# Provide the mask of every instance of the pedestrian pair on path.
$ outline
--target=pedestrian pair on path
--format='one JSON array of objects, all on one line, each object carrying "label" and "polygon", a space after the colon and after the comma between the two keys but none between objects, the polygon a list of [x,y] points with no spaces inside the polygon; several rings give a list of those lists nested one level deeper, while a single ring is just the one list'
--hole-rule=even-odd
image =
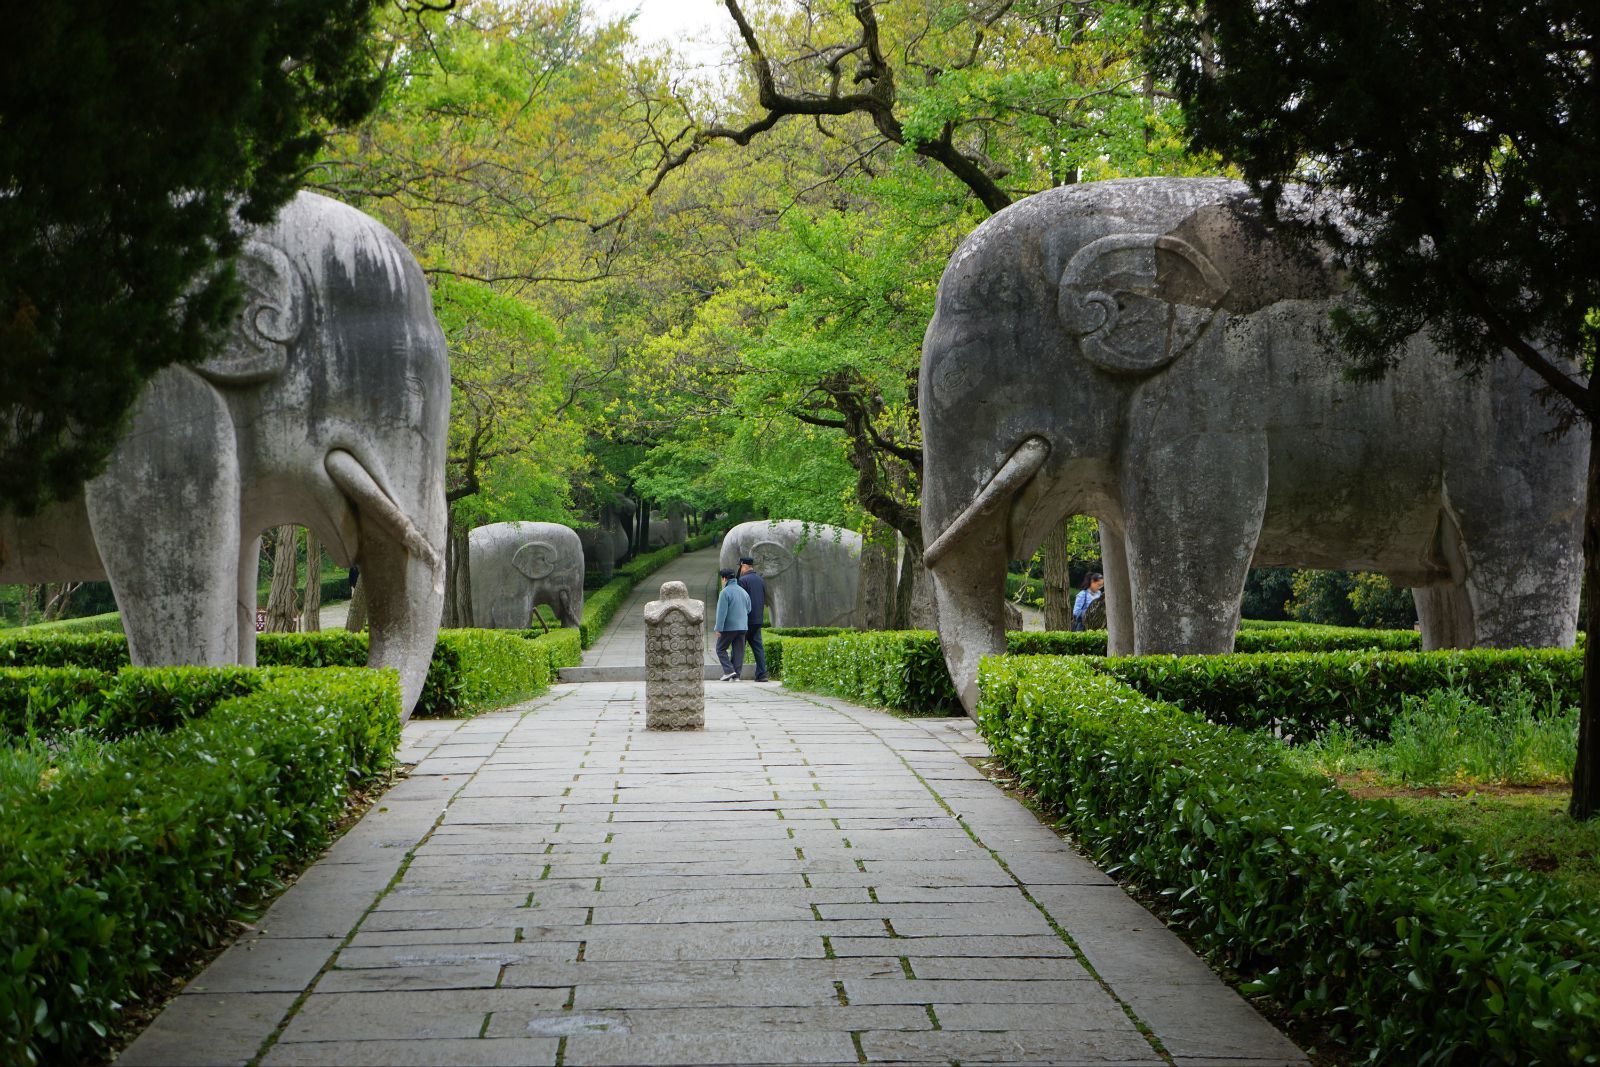
[{"label": "pedestrian pair on path", "polygon": [[753,557],[740,557],[738,570],[722,569],[719,573],[721,584],[715,624],[717,657],[721,668],[723,681],[736,681],[741,677],[747,644],[755,660],[756,682],[768,681],[762,634],[766,595],[764,579],[755,571]]}]

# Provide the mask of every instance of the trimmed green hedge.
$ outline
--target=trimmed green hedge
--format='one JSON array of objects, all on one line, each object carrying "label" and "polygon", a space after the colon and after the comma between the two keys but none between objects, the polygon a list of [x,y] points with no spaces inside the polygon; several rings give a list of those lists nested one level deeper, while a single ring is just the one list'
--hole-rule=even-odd
[{"label": "trimmed green hedge", "polygon": [[[422,717],[459,717],[510,704],[544,692],[561,666],[574,665],[576,631],[557,631],[530,638],[529,631],[456,629],[440,631],[415,714]],[[126,640],[121,634],[18,635],[0,637],[0,666],[77,667],[113,672],[129,664]],[[270,633],[257,635],[257,661],[262,666],[313,667],[364,667],[368,653],[367,634],[332,630],[315,633]],[[0,686],[0,716],[6,715],[4,688]]]},{"label": "trimmed green hedge", "polygon": [[[832,631],[818,627],[818,637],[791,636],[812,631],[770,630],[782,640],[768,643],[769,670],[782,673],[785,684],[910,713],[937,714],[959,710],[959,700],[946,671],[936,635],[930,631]],[[1355,641],[1353,634],[1369,637],[1367,648],[1379,648],[1417,636],[1406,631],[1368,631],[1329,627],[1240,631],[1239,643],[1265,651],[1281,647],[1284,652],[1321,643],[1338,648]],[[1007,654],[1105,657],[1106,632],[1013,631],[1007,633]],[[1264,723],[1295,718],[1281,714],[1274,690],[1256,690],[1261,706],[1254,715]],[[1191,658],[1210,664],[1224,664],[1242,659],[1237,655]],[[1109,662],[1163,661],[1173,657],[1139,657]],[[1359,676],[1349,683],[1342,688],[1352,691],[1362,683]],[[1213,665],[1207,669],[1225,676],[1227,668]],[[1232,701],[1237,705],[1244,703],[1247,692]],[[1322,717],[1320,712],[1308,716],[1317,722]]]},{"label": "trimmed green hedge", "polygon": [[[889,708],[915,714],[946,714],[960,711],[959,699],[950,680],[936,634],[929,631],[850,631],[830,637],[782,637],[779,662],[786,687],[830,694],[872,706]],[[769,650],[769,671],[773,661]]]},{"label": "trimmed green hedge", "polygon": [[1571,650],[1448,650],[1435,652],[1358,652],[1286,653],[1180,657],[1156,656],[1098,659],[1095,666],[1149,696],[1201,714],[1215,723],[1251,730],[1273,730],[1301,741],[1315,736],[1334,723],[1345,723],[1370,738],[1387,738],[1390,718],[1400,710],[1401,695],[1414,695],[1452,686],[1480,696],[1509,683],[1576,705],[1581,702],[1582,654]]},{"label": "trimmed green hedge", "polygon": [[1108,871],[1163,898],[1173,920],[1205,951],[1250,980],[1246,991],[1267,993],[1292,1013],[1315,1021],[1371,1063],[1595,1063],[1600,1056],[1600,916],[1594,907],[1525,872],[1495,865],[1470,845],[1381,801],[1358,801],[1326,781],[1285,767],[1275,745],[1148,698],[1083,658],[1003,657],[983,661],[978,724],[996,755]]},{"label": "trimmed green hedge", "polygon": [[[212,686],[205,669],[128,670],[110,685],[167,695],[175,719],[170,730],[148,730],[111,745],[102,764],[63,770],[41,788],[7,797],[4,833],[0,833],[0,1062],[19,1064],[78,1062],[94,1058],[127,1005],[162,984],[164,965],[220,938],[229,915],[273,887],[276,870],[321,848],[351,786],[389,768],[399,740],[399,691],[394,673],[363,670],[222,672],[230,681]],[[35,688],[77,694],[81,678],[47,670],[32,672]],[[236,679],[253,674],[242,695],[224,697],[207,709],[198,693],[219,697]],[[13,686],[21,672],[5,672]]]},{"label": "trimmed green hedge", "polygon": [[627,600],[635,585],[635,581],[627,576],[611,580],[599,589],[586,594],[580,626],[581,643],[584,648],[590,647],[604,631],[605,627]]},{"label": "trimmed green hedge", "polygon": [[685,552],[685,544],[674,544],[636,557],[627,563],[616,568],[616,577],[596,590],[586,593],[580,628],[582,648],[590,648],[603,632],[606,626],[627,600],[633,589],[648,576]]}]

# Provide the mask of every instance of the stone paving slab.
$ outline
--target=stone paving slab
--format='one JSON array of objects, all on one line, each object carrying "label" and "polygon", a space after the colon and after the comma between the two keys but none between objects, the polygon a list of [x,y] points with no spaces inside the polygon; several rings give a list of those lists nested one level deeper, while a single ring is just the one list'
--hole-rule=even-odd
[{"label": "stone paving slab", "polygon": [[966,759],[984,752],[968,720],[903,721],[840,701],[738,682],[709,688],[706,731],[668,734],[645,732],[641,683],[566,685],[531,703],[464,723],[409,723],[403,749],[418,766],[265,915],[259,932],[218,958],[125,1053],[122,1063],[869,1063],[1302,1064],[1304,1057],[1135,901],[973,770]]}]

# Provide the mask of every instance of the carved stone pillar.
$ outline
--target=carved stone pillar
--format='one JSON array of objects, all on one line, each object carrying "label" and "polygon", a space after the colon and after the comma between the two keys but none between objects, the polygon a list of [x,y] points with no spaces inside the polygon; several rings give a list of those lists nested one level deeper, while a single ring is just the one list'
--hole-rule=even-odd
[{"label": "carved stone pillar", "polygon": [[644,610],[646,629],[646,724],[648,729],[698,729],[704,727],[704,603],[688,597],[686,584],[672,580],[661,585],[660,599],[648,603]]}]

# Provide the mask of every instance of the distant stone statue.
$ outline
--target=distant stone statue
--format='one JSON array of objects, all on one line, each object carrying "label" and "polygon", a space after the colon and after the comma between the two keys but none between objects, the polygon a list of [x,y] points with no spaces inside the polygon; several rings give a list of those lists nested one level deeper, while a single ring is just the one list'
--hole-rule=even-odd
[{"label": "distant stone statue", "polygon": [[474,627],[519,629],[533,626],[536,605],[550,604],[562,626],[577,628],[581,623],[584,598],[583,587],[584,553],[577,532],[558,523],[516,521],[491,524],[471,530],[469,542]]},{"label": "distant stone statue", "polygon": [[862,545],[860,533],[836,526],[792,520],[760,520],[738,524],[726,533],[720,550],[719,566],[736,569],[743,558],[754,559],[753,567],[766,582],[772,627],[854,626]]},{"label": "distant stone statue", "polygon": [[670,581],[662,585],[659,599],[648,603],[644,610],[646,629],[646,728],[658,730],[700,729],[704,727],[704,603],[689,597],[684,582]]}]

